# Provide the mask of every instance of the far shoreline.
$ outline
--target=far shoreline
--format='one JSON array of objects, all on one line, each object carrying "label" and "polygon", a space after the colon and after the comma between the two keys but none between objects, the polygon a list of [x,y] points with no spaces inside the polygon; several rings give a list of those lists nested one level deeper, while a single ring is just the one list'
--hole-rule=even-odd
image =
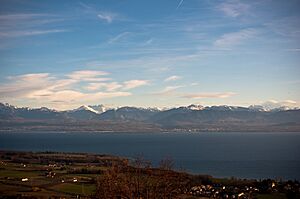
[{"label": "far shoreline", "polygon": [[65,133],[100,133],[125,134],[160,134],[158,133],[168,134],[183,133],[190,134],[213,133],[223,134],[230,133],[235,133],[264,134],[280,134],[284,133],[284,134],[288,133],[292,134],[293,133],[300,133],[300,131],[193,131],[183,130],[179,131],[177,130],[173,130],[167,131],[169,130],[163,131],[113,131],[103,130],[105,131],[97,130],[93,131],[89,130],[80,130],[76,131],[72,130],[1,130],[0,128],[0,134],[3,133],[41,133],[39,134],[48,133],[58,133],[56,134]]}]

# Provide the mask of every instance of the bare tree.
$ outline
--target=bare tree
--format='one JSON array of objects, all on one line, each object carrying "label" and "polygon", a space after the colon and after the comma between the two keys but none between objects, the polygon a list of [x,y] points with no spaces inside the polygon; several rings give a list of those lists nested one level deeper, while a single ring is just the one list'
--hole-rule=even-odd
[{"label": "bare tree", "polygon": [[165,170],[172,170],[175,164],[172,158],[170,157],[165,157],[165,158],[161,160],[159,164],[159,168]]},{"label": "bare tree", "polygon": [[102,199],[171,199],[175,199],[176,197],[181,191],[186,184],[187,180],[186,176],[182,173],[177,172],[170,170],[174,165],[173,159],[167,158],[161,161],[160,168],[152,168],[150,162],[145,160],[142,156],[139,156],[133,160],[132,164],[125,163],[119,164],[114,165],[98,178],[97,183],[97,190],[96,197]]}]

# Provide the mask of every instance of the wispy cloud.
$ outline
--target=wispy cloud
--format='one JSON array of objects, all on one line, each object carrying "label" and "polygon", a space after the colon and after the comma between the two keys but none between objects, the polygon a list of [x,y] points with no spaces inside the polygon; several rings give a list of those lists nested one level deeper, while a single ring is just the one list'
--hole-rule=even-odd
[{"label": "wispy cloud", "polygon": [[186,94],[181,97],[185,98],[194,99],[211,98],[227,98],[232,96],[236,94],[237,93],[231,92],[219,92],[215,93],[200,93]]},{"label": "wispy cloud", "polygon": [[110,24],[114,22],[115,21],[120,21],[127,20],[127,18],[119,13],[114,12],[107,10],[98,10],[94,4],[89,4],[81,2],[79,2],[79,4],[83,10],[83,14],[86,14],[91,16],[96,17],[101,21],[105,23]]},{"label": "wispy cloud", "polygon": [[191,86],[198,86],[200,84],[196,82],[194,82],[189,85]]},{"label": "wispy cloud", "polygon": [[80,1],[81,2],[78,2],[79,5],[84,8],[89,10],[94,8],[91,8],[93,7],[85,3]]},{"label": "wispy cloud", "polygon": [[35,100],[41,100],[45,102],[46,103],[59,101],[57,102],[71,102],[75,104],[82,104],[108,98],[120,97],[129,96],[132,94],[128,92],[105,92],[85,93],[74,90],[63,90],[61,91],[52,92],[50,91],[44,93],[44,91],[37,91],[30,93],[31,94],[27,96],[27,98]]},{"label": "wispy cloud", "polygon": [[119,34],[108,41],[108,43],[114,43],[119,41],[123,39],[129,35],[131,33],[129,32],[123,32]]},{"label": "wispy cloud", "polygon": [[40,17],[49,16],[48,14],[34,13],[29,13],[27,14],[23,13],[19,13],[17,14],[4,14],[0,15],[0,20],[2,23],[5,22],[9,22],[23,20],[21,21],[25,20],[29,20],[33,18],[39,17],[40,19]]},{"label": "wispy cloud", "polygon": [[181,76],[173,75],[175,76],[171,76],[167,78],[164,80],[165,82],[174,81],[178,80],[182,78]]},{"label": "wispy cloud", "polygon": [[112,92],[110,91],[114,91],[123,87],[123,85],[116,82],[111,82],[107,83],[89,83],[88,86],[87,86],[84,88],[90,91],[93,91],[98,90],[102,88],[103,88],[107,91]]},{"label": "wispy cloud", "polygon": [[278,35],[285,37],[291,38],[297,42],[299,42],[300,38],[300,24],[299,26],[300,17],[298,16],[289,16],[291,17],[286,17],[274,20],[264,24],[269,30]]},{"label": "wispy cloud", "polygon": [[250,28],[246,29],[244,29],[237,32],[228,33],[223,35],[218,39],[214,42],[214,46],[219,47],[229,47],[240,44],[245,41],[253,37],[258,34],[257,30]]},{"label": "wispy cloud", "polygon": [[151,94],[157,95],[168,96],[177,94],[176,90],[180,88],[182,88],[185,86],[181,85],[178,85],[174,86],[168,86],[163,89],[160,91],[153,93]]},{"label": "wispy cloud", "polygon": [[[118,83],[108,78],[104,79],[109,73],[102,71],[81,70],[83,71],[75,71],[63,76],[55,75],[47,73],[26,74],[17,76],[13,76],[7,77],[7,82],[0,85],[0,99],[5,101],[15,99],[36,101],[36,103],[43,103],[45,104],[63,102],[75,104],[83,104],[107,98],[109,98],[129,96],[133,94],[129,90],[146,85],[150,82],[146,80],[129,80],[122,83]],[[60,106],[58,103],[56,107]]]},{"label": "wispy cloud", "polygon": [[225,2],[219,5],[218,8],[220,10],[226,15],[232,17],[237,17],[241,15],[246,13],[250,7],[248,4],[242,3],[238,0],[232,0]]},{"label": "wispy cloud", "polygon": [[149,45],[153,43],[154,39],[152,38],[147,40],[146,40],[144,44],[145,45]]},{"label": "wispy cloud", "polygon": [[147,80],[128,80],[130,81],[126,81],[125,80],[123,89],[126,90],[132,89],[138,87],[146,85],[150,84],[149,83],[149,81]]},{"label": "wispy cloud", "polygon": [[48,73],[38,73],[34,74],[29,74],[16,76],[12,76],[8,77],[9,83],[7,83],[0,85],[0,95],[2,98],[7,97],[18,97],[26,95],[36,90],[42,90],[47,87],[51,85],[51,83],[52,79]]},{"label": "wispy cloud", "polygon": [[95,81],[97,82],[102,81],[106,81],[111,79],[106,77],[101,77],[109,74],[109,73],[102,71],[84,70],[80,70],[82,71],[76,71],[71,73],[66,76],[72,79],[83,81]]},{"label": "wispy cloud", "polygon": [[185,0],[180,0],[180,1],[177,6],[176,9],[179,9],[184,1]]},{"label": "wispy cloud", "polygon": [[284,51],[293,52],[300,52],[300,48],[292,48],[288,49],[284,49]]},{"label": "wispy cloud", "polygon": [[[202,54],[197,52],[196,53],[184,52],[172,52],[173,50],[163,49],[163,51],[154,49],[154,53],[149,55],[143,55],[137,54],[140,56],[131,57],[131,56],[127,59],[120,59],[107,61],[103,60],[95,60],[87,62],[86,65],[89,67],[104,67],[108,65],[116,69],[142,69],[148,72],[159,73],[168,71],[177,66],[198,60],[201,58]],[[171,51],[171,52],[164,54],[161,54],[166,51]],[[138,49],[139,52],[143,51],[143,49]],[[106,55],[111,57],[111,54]],[[114,53],[114,57],[116,56]],[[125,54],[121,54],[122,56]],[[130,51],[130,49],[127,50]]]},{"label": "wispy cloud", "polygon": [[181,85],[176,85],[178,86],[169,86],[165,87],[162,91],[162,93],[166,93],[171,92],[180,88],[185,87]]},{"label": "wispy cloud", "polygon": [[7,37],[17,37],[26,36],[41,35],[45,34],[56,33],[66,32],[69,30],[61,29],[53,29],[49,30],[32,30],[16,31],[0,31],[0,38]]},{"label": "wispy cloud", "polygon": [[105,90],[110,92],[118,90],[129,90],[149,84],[147,80],[130,80],[122,83],[114,82],[112,82],[90,83],[86,86],[84,88],[90,91],[94,91],[102,89],[106,89]]},{"label": "wispy cloud", "polygon": [[38,13],[29,13],[27,14],[21,13],[17,14],[6,14],[0,15],[0,38],[30,36],[46,34],[60,33],[69,31],[71,30],[63,29],[59,29],[55,28],[51,29],[43,27],[42,26],[46,24],[55,23],[63,20],[60,16],[48,14]]},{"label": "wispy cloud", "polygon": [[97,17],[101,20],[102,20],[108,23],[112,23],[117,17],[118,15],[115,13],[105,12],[101,12],[99,13],[98,13]]}]

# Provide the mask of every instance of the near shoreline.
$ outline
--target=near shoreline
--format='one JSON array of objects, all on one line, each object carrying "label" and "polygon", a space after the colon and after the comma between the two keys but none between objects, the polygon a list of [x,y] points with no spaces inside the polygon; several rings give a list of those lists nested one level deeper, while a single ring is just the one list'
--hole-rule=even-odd
[{"label": "near shoreline", "polygon": [[[0,196],[7,197],[12,197],[14,196],[40,198],[53,197],[61,197],[70,198],[74,197],[97,198],[103,198],[103,194],[108,194],[116,197],[120,196],[125,197],[126,194],[136,194],[136,183],[139,183],[139,191],[140,196],[146,193],[154,195],[165,194],[171,194],[173,198],[198,198],[202,197],[223,198],[230,197],[251,198],[295,198],[299,197],[300,185],[298,181],[278,181],[273,179],[257,180],[251,180],[231,178],[217,178],[207,175],[194,175],[181,171],[176,171],[172,170],[174,162],[170,159],[161,160],[159,167],[153,168],[150,162],[145,160],[141,156],[129,161],[128,159],[116,156],[85,153],[45,152],[0,151],[1,160],[0,175]],[[114,184],[118,184],[117,188]]]}]

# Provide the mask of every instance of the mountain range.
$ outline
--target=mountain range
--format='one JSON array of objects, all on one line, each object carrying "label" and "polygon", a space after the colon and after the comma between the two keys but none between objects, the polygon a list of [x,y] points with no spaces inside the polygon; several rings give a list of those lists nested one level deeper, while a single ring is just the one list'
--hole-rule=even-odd
[{"label": "mountain range", "polygon": [[191,105],[168,109],[130,107],[108,108],[103,105],[84,105],[76,109],[64,111],[53,110],[46,107],[36,108],[30,108],[26,107],[19,108],[8,104],[0,103],[0,131],[82,131],[115,131],[138,132],[175,131],[185,131],[189,132],[198,131],[282,131],[300,131],[300,109],[290,109],[287,107],[282,107],[274,109],[267,109],[262,106],[256,105],[247,107],[233,106],[211,106]]}]

